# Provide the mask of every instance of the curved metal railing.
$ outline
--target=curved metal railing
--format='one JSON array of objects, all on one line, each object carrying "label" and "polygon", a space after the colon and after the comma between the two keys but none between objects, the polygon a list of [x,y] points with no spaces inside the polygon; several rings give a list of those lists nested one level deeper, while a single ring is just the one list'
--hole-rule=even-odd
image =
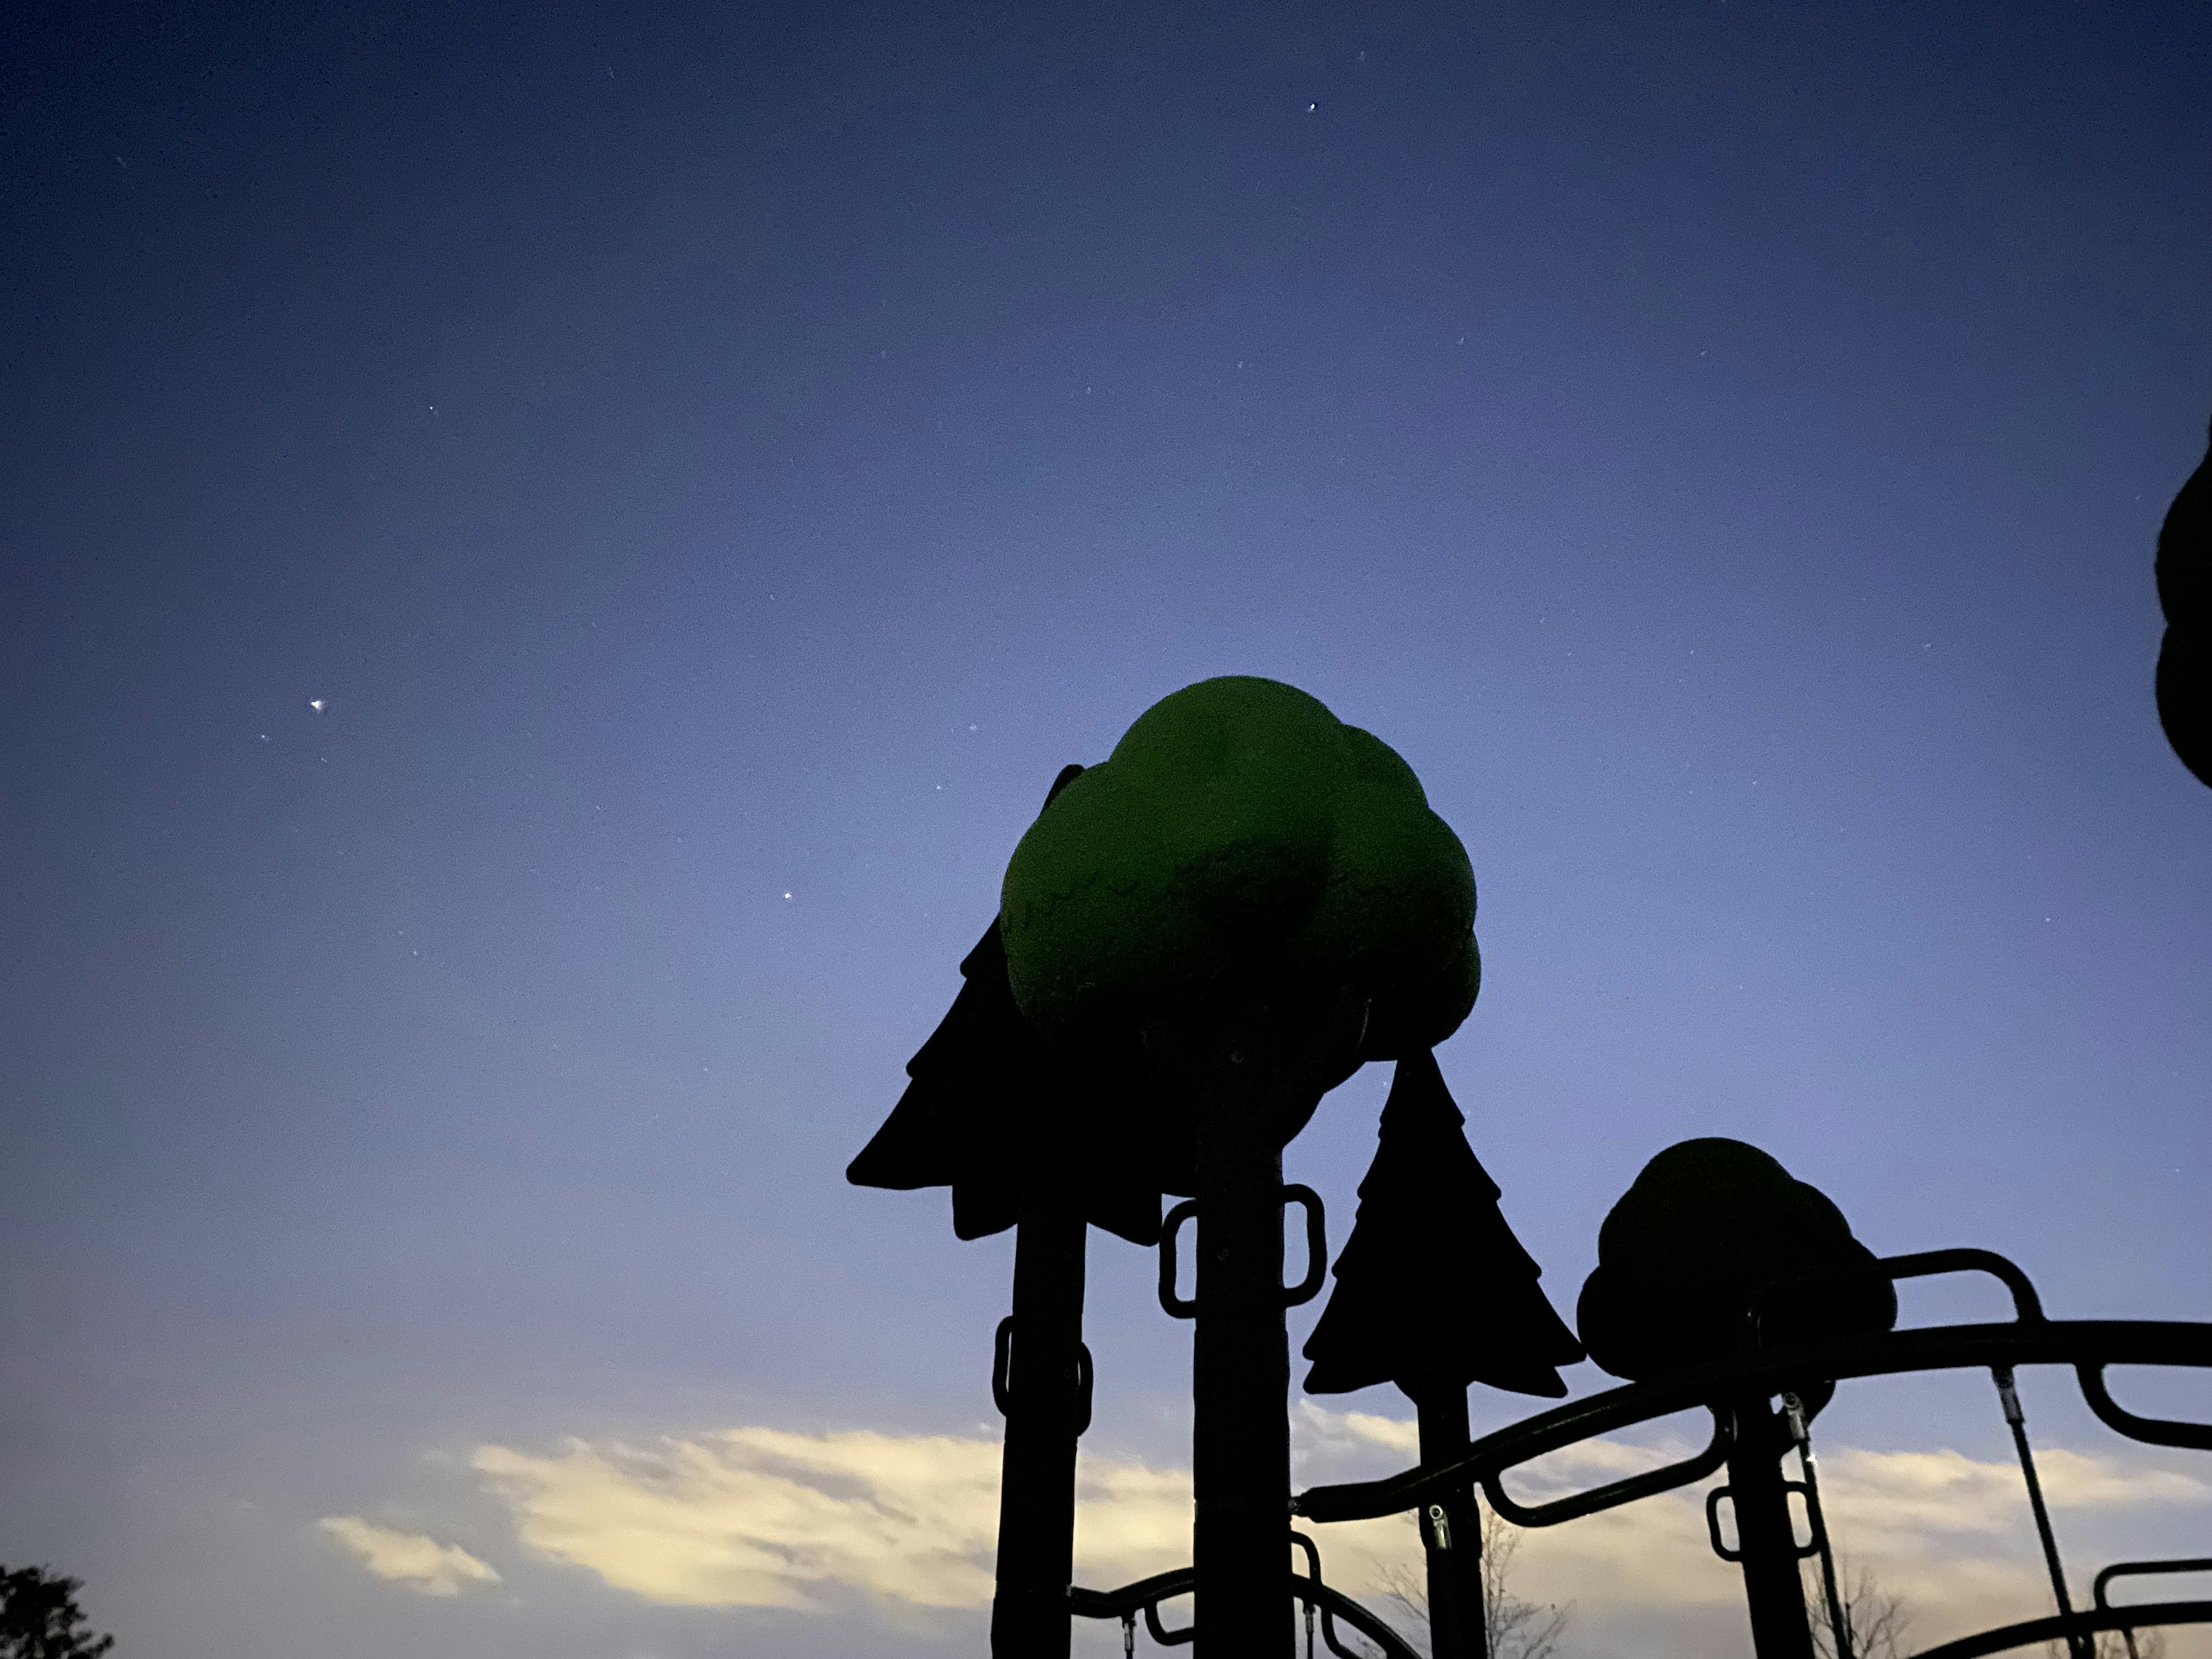
[{"label": "curved metal railing", "polygon": [[[1918,1659],[1971,1659],[2041,1642],[2063,1641],[2084,1656],[2099,1632],[2212,1620],[2212,1600],[2112,1606],[2104,1597],[2109,1578],[2128,1571],[2208,1570],[2212,1562],[2122,1564],[2098,1576],[2095,1607],[2075,1613],[2070,1604],[2012,1379],[2020,1365],[2055,1364],[2072,1367],[2088,1408],[2118,1434],[2146,1443],[2212,1451],[2212,1425],[2138,1416],[2113,1400],[2104,1374],[2113,1364],[2172,1365],[2212,1369],[2212,1324],[2178,1322],[2049,1320],[2028,1275],[2004,1257],[1980,1249],[1949,1249],[1888,1258],[1875,1266],[1893,1280],[1959,1271],[1989,1272],[2011,1291],[2016,1316],[2010,1322],[1946,1325],[1765,1346],[1759,1337],[1765,1307],[1812,1280],[1776,1287],[1747,1312],[1744,1346],[1725,1358],[1570,1402],[1481,1437],[1453,1459],[1377,1480],[1313,1487],[1292,1498],[1292,1513],[1316,1523],[1370,1519],[1411,1510],[1439,1493],[1478,1484],[1502,1516],[1524,1528],[1559,1524],[1695,1482],[1720,1469],[1735,1443],[1729,1400],[1790,1394],[1810,1377],[1826,1382],[1945,1369],[1987,1368],[1994,1376],[2017,1448],[2059,1608],[2058,1615],[1988,1631],[1925,1651]],[[1522,1502],[1504,1486],[1510,1470],[1585,1440],[1700,1407],[1712,1413],[1713,1434],[1705,1449],[1669,1465],[1548,1502]]]},{"label": "curved metal railing", "polygon": [[[1289,1593],[1307,1606],[1309,1654],[1311,1650],[1316,1614],[1327,1647],[1340,1659],[1373,1659],[1343,1643],[1334,1626],[1340,1619],[1382,1650],[1384,1659],[1422,1659],[1421,1656],[1382,1620],[1352,1598],[1322,1583],[1318,1548],[1310,1538],[1293,1531],[1289,1540],[1301,1547],[1310,1565],[1306,1574],[1289,1573]],[[1152,1639],[1166,1647],[1194,1643],[1196,1626],[1170,1628],[1160,1620],[1159,1604],[1192,1592],[1194,1586],[1194,1568],[1184,1567],[1143,1579],[1109,1592],[1073,1587],[1069,1592],[1071,1610],[1079,1617],[1121,1620],[1125,1633],[1125,1653],[1133,1649],[1135,1619],[1141,1613]]]}]

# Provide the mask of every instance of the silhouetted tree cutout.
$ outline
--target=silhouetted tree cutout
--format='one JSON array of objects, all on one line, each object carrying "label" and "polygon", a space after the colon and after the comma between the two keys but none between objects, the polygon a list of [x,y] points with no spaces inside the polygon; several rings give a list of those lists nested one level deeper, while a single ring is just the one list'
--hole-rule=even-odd
[{"label": "silhouetted tree cutout", "polygon": [[82,1582],[40,1567],[10,1570],[0,1565],[0,1659],[97,1659],[114,1647],[112,1636],[94,1637],[85,1626],[85,1617],[75,1600]]},{"label": "silhouetted tree cutout", "polygon": [[1160,1186],[1140,1172],[1125,1125],[1112,1121],[1115,1106],[1144,1092],[1136,1071],[1080,1062],[1047,1044],[1020,1013],[1012,997],[1000,924],[995,921],[961,965],[963,984],[945,1018],[908,1063],[909,1085],[884,1123],[848,1168],[853,1184],[899,1190],[951,1187],[956,1236],[971,1240],[1004,1231],[1018,1222],[1024,1173],[1043,1159],[1066,1160],[1085,1218],[1139,1246],[1157,1243],[1160,1220]]},{"label": "silhouetted tree cutout", "polygon": [[[1024,1659],[1054,1659],[1068,1652],[1076,1444],[1089,1418],[1090,1359],[1081,1337],[1086,1225],[1092,1221],[1141,1246],[1158,1243],[1161,1200],[1158,1182],[1136,1173],[1136,1149],[1127,1132],[1135,1074],[1091,1058],[1087,1065],[1047,1044],[1014,1004],[1000,928],[996,920],[962,964],[963,986],[945,1018],[907,1066],[911,1082],[887,1121],[848,1169],[852,1183],[897,1189],[950,1186],[956,1235],[969,1240],[1018,1226],[1012,1308],[994,1343],[994,1392],[1006,1417],[993,1650]],[[1046,805],[1084,769],[1071,764],[1055,779]]]},{"label": "silhouetted tree cutout", "polygon": [[2212,441],[2206,456],[2178,493],[2164,520],[2158,541],[2155,569],[2159,597],[2167,625],[2156,669],[2156,696],[2161,724],[2176,754],[2199,780],[2212,787]]},{"label": "silhouetted tree cutout", "polygon": [[1193,1356],[1195,1619],[1213,1659],[1288,1659],[1295,1633],[1282,1573],[1291,1485],[1281,1148],[1308,1122],[1323,1094],[1370,1058],[1393,1058],[1443,1040],[1462,1021],[1479,989],[1473,873],[1464,849],[1401,756],[1297,689],[1254,677],[1222,677],[1185,688],[1145,711],[1103,763],[1079,776],[1024,837],[1010,861],[1000,898],[1011,984],[1018,1006],[1048,1039],[1085,1048],[1139,1038],[1175,1107],[1144,1139],[1155,1158],[1190,1161],[1198,1236]]},{"label": "silhouetted tree cutout", "polygon": [[[1682,1142],[1655,1156],[1601,1224],[1598,1266],[1584,1285],[1578,1305],[1579,1330],[1594,1361],[1615,1375],[1639,1381],[1727,1355],[1746,1339],[1751,1310],[1760,1308],[1760,1337],[1770,1345],[1890,1329],[1897,1315],[1894,1288],[1831,1200],[1759,1150],[1732,1139],[1712,1138]],[[1769,1395],[1751,1392],[1711,1401],[1734,1421],[1728,1481],[1755,1650],[1765,1659],[1814,1659],[1781,1458],[1794,1441]],[[1832,1379],[1807,1378],[1790,1382],[1810,1414],[1832,1396]]]},{"label": "silhouetted tree cutout", "polygon": [[1557,1367],[1581,1361],[1584,1351],[1540,1288],[1540,1268],[1521,1244],[1499,1210],[1500,1190],[1477,1158],[1463,1132],[1463,1121],[1431,1052],[1425,1049],[1400,1059],[1380,1121],[1378,1152],[1362,1182],[1353,1230],[1334,1267],[1336,1287],[1303,1352],[1313,1364],[1304,1384],[1308,1394],[1340,1393],[1389,1381],[1413,1397],[1476,1382],[1517,1393],[1558,1398],[1567,1392]]},{"label": "silhouetted tree cutout", "polygon": [[[1355,1226],[1335,1265],[1336,1289],[1303,1352],[1314,1363],[1304,1384],[1308,1393],[1340,1393],[1389,1381],[1415,1402],[1424,1464],[1444,1462],[1470,1443],[1466,1388],[1476,1380],[1506,1390],[1557,1398],[1567,1391],[1556,1367],[1582,1360],[1583,1349],[1540,1288],[1540,1268],[1512,1233],[1499,1208],[1500,1190],[1477,1159],[1431,1050],[1422,1049],[1400,1059],[1380,1122],[1378,1152],[1360,1186]],[[1483,1522],[1471,1487],[1448,1494],[1441,1518],[1424,1513],[1421,1529],[1429,1560],[1425,1610],[1436,1659],[1463,1659],[1487,1652]]]}]

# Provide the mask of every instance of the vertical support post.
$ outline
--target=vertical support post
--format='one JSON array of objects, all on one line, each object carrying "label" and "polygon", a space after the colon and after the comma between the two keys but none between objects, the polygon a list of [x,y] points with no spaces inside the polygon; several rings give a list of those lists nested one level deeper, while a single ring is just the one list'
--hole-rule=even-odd
[{"label": "vertical support post", "polygon": [[1781,1460],[1790,1442],[1765,1395],[1746,1395],[1734,1401],[1735,1432],[1728,1461],[1729,1481],[1754,1648],[1758,1659],[1813,1659],[1812,1642]]},{"label": "vertical support post", "polygon": [[1206,1659],[1295,1659],[1296,1625],[1289,1584],[1289,1366],[1285,1293],[1279,1103],[1251,1030],[1235,1033],[1198,1120],[1196,1171],[1198,1241],[1194,1353],[1194,1621]]},{"label": "vertical support post", "polygon": [[1077,1194],[1048,1170],[1054,1160],[1040,1159],[1025,1183],[1017,1233],[1012,1316],[1005,1355],[1002,1407],[1006,1413],[991,1646],[994,1659],[1067,1659],[1071,1644],[1070,1604],[1076,1456],[1079,1431],[1081,1336],[1087,1224]]},{"label": "vertical support post", "polygon": [[[1444,1492],[1423,1506],[1419,1520],[1425,1553],[1431,1652],[1434,1659],[1488,1659],[1487,1622],[1482,1570],[1480,1514],[1472,1485]],[[1464,1453],[1471,1443],[1465,1383],[1443,1380],[1425,1384],[1416,1399],[1421,1463],[1433,1467]]]}]

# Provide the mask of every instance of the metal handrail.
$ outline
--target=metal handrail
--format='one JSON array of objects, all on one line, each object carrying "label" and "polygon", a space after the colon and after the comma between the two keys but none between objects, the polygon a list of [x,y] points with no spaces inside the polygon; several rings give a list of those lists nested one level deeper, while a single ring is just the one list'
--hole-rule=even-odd
[{"label": "metal handrail", "polygon": [[[1182,1567],[1106,1592],[1072,1586],[1068,1593],[1071,1611],[1079,1616],[1097,1619],[1126,1619],[1141,1613],[1155,1641],[1165,1645],[1180,1645],[1194,1640],[1195,1626],[1170,1630],[1159,1624],[1158,1604],[1192,1591],[1195,1580],[1194,1568]],[[1421,1659],[1420,1654],[1384,1621],[1352,1598],[1311,1577],[1292,1571],[1287,1573],[1291,1595],[1320,1609],[1330,1648],[1343,1659],[1358,1658],[1338,1642],[1330,1621],[1340,1618],[1383,1651],[1386,1659]]]},{"label": "metal handrail", "polygon": [[2055,1641],[2086,1641],[2100,1632],[2170,1625],[2212,1623],[2212,1601],[2191,1601],[2102,1607],[2021,1622],[1966,1637],[1918,1653],[1913,1659],[1983,1659],[1987,1656]]},{"label": "metal handrail", "polygon": [[[2100,1570],[2093,1583],[2093,1597],[2095,1606],[2101,1610],[2112,1605],[2106,1595],[2110,1582],[2118,1577],[2212,1571],[2212,1557],[2116,1563]],[[2138,1659],[2133,1626],[2123,1628],[2123,1635],[2130,1659]]]},{"label": "metal handrail", "polygon": [[[1872,1264],[1891,1280],[1958,1271],[1988,1272],[2005,1284],[2014,1304],[2013,1322],[1929,1327],[1765,1346],[1759,1342],[1760,1315],[1781,1292],[1809,1288],[1820,1275],[1770,1288],[1747,1310],[1742,1346],[1735,1354],[1566,1404],[1484,1437],[1447,1462],[1413,1468],[1380,1480],[1311,1488],[1292,1498],[1292,1514],[1321,1522],[1376,1518],[1417,1507],[1432,1494],[1479,1481],[1499,1513],[1523,1526],[1557,1524],[1697,1480],[1725,1462],[1732,1439],[1730,1419],[1720,1401],[1790,1390],[1794,1380],[1817,1376],[1830,1383],[1866,1376],[1976,1366],[1991,1370],[2014,1433],[2061,1612],[1962,1638],[1921,1654],[1917,1659],[1968,1659],[2062,1639],[2079,1656],[2091,1652],[2097,1632],[2123,1631],[2132,1655],[2136,1626],[2212,1622],[2212,1601],[2174,1601],[2112,1607],[2105,1598],[2110,1579],[2132,1572],[2212,1571],[2212,1558],[2167,1563],[2121,1563],[2097,1576],[2094,1609],[2074,1611],[2067,1595],[2011,1379],[2017,1366],[2045,1363],[2072,1367],[2092,1412],[2117,1432],[2143,1443],[2212,1450],[2212,1425],[2141,1417],[2112,1401],[2103,1376],[2112,1364],[2165,1364],[2212,1368],[2212,1324],[2189,1322],[2050,1321],[2027,1273],[1996,1252],[1960,1248],[1883,1259]],[[1714,1413],[1715,1435],[1705,1451],[1681,1462],[1547,1504],[1521,1505],[1502,1490],[1503,1472],[1589,1438],[1703,1405]]]},{"label": "metal handrail", "polygon": [[[2043,1320],[1942,1326],[1821,1340],[1741,1352],[1572,1401],[1484,1437],[1444,1463],[1415,1468],[1379,1480],[1310,1488],[1292,1499],[1293,1513],[1317,1522],[1376,1518],[1415,1507],[1431,1493],[1488,1480],[1503,1471],[1583,1440],[1735,1395],[1782,1391],[1794,1377],[1819,1376],[1831,1381],[1972,1366],[2164,1364],[2212,1368],[2212,1324],[2189,1322]],[[2118,1431],[2142,1440],[2124,1422],[2112,1423]],[[1616,1501],[1648,1495],[1636,1491]]]},{"label": "metal handrail", "polygon": [[1726,1413],[1713,1411],[1714,1431],[1707,1448],[1688,1459],[1553,1502],[1524,1505],[1510,1496],[1502,1487],[1502,1468],[1484,1472],[1479,1479],[1492,1507],[1505,1519],[1524,1528],[1557,1524],[1694,1482],[1713,1474],[1725,1462],[1734,1442],[1732,1418]]}]

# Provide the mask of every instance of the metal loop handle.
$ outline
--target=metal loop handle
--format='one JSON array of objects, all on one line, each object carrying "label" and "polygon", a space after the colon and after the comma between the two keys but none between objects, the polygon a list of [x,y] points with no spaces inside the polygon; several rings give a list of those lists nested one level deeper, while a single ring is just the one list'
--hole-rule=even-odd
[{"label": "metal loop handle", "polygon": [[[2000,1279],[2011,1294],[2018,1323],[2039,1323],[2045,1318],[2038,1292],[2024,1271],[1997,1252],[1963,1246],[1874,1260],[1872,1270],[1892,1281],[1960,1272],[1985,1272]],[[1749,1347],[1763,1346],[1763,1322],[1780,1299],[1831,1284],[1847,1284],[1863,1276],[1865,1267],[1825,1270],[1796,1275],[1767,1285],[1753,1296],[1747,1308],[1740,1340]]]},{"label": "metal loop handle", "polygon": [[1523,1505],[1510,1497],[1502,1488],[1502,1469],[1483,1473],[1480,1482],[1493,1508],[1508,1521],[1524,1528],[1558,1524],[1704,1479],[1719,1468],[1726,1461],[1734,1442],[1733,1423],[1726,1413],[1713,1410],[1714,1432],[1707,1448],[1687,1460],[1547,1504]]},{"label": "metal loop handle", "polygon": [[2018,1322],[2039,1323],[2046,1319],[2039,1294],[2025,1271],[1998,1253],[1978,1248],[1960,1247],[1878,1259],[1875,1265],[1893,1280],[1970,1271],[1986,1272],[2003,1282],[2011,1294]]},{"label": "metal loop handle", "polygon": [[[1318,1549],[1309,1537],[1293,1529],[1290,1540],[1304,1553],[1310,1571],[1303,1576],[1293,1570],[1288,1576],[1288,1589],[1312,1612],[1317,1610],[1322,1634],[1336,1659],[1374,1659],[1374,1656],[1346,1644],[1335,1628],[1339,1619],[1381,1652],[1383,1659],[1420,1659],[1417,1651],[1371,1610],[1322,1581]],[[1152,1638],[1164,1646],[1184,1645],[1194,1638],[1195,1625],[1175,1630],[1162,1624],[1158,1611],[1159,1602],[1191,1593],[1194,1586],[1194,1571],[1184,1566],[1104,1593],[1073,1585],[1068,1591],[1069,1611],[1077,1616],[1097,1619],[1118,1618],[1129,1632],[1135,1612],[1141,1610]]]},{"label": "metal loop handle", "polygon": [[2112,1605],[2108,1599],[2108,1583],[2117,1577],[2212,1571],[2212,1557],[2117,1563],[2100,1570],[2095,1577],[2093,1586],[2094,1604],[2100,1609]]},{"label": "metal loop handle", "polygon": [[1013,1409],[1010,1383],[1011,1354],[1015,1322],[1014,1316],[1010,1314],[999,1322],[994,1334],[991,1389],[994,1403],[1003,1417],[1011,1417]]},{"label": "metal loop handle", "polygon": [[[1011,1369],[1016,1320],[1011,1314],[999,1322],[994,1336],[991,1390],[994,1404],[1003,1417],[1012,1416]],[[1092,1419],[1095,1372],[1093,1358],[1087,1345],[1079,1340],[1076,1346],[1074,1386],[1071,1431],[1077,1437],[1087,1431]]]},{"label": "metal loop handle", "polygon": [[1319,1194],[1304,1184],[1291,1183],[1282,1188],[1285,1204],[1297,1203],[1304,1212],[1306,1219],[1307,1271],[1297,1285],[1285,1289],[1285,1306],[1299,1306],[1317,1296],[1325,1283],[1328,1266],[1328,1252],[1324,1206]]},{"label": "metal loop handle", "polygon": [[[1325,1207],[1319,1194],[1304,1184],[1291,1183],[1282,1188],[1284,1203],[1298,1205],[1304,1212],[1308,1258],[1305,1274],[1298,1284],[1285,1289],[1285,1306],[1297,1306],[1316,1297],[1326,1282],[1328,1262]],[[1197,1200],[1178,1201],[1163,1219],[1158,1248],[1158,1301],[1170,1318],[1194,1319],[1198,1312],[1198,1301],[1180,1296],[1176,1290],[1179,1266],[1176,1241],[1181,1224],[1198,1214]]]},{"label": "metal loop handle", "polygon": [[1179,1297],[1175,1290],[1177,1274],[1176,1237],[1182,1224],[1197,1214],[1197,1201],[1194,1199],[1180,1201],[1169,1211],[1162,1223],[1158,1249],[1158,1299],[1163,1309],[1171,1318],[1194,1319],[1197,1312],[1197,1301]]},{"label": "metal loop handle", "polygon": [[1094,1370],[1092,1356],[1086,1344],[1079,1341],[1076,1349],[1075,1397],[1073,1414],[1072,1434],[1078,1437],[1085,1433],[1092,1420]]},{"label": "metal loop handle", "polygon": [[1147,1629],[1155,1642],[1164,1646],[1186,1644],[1194,1642],[1195,1624],[1178,1629],[1170,1629],[1164,1626],[1159,1619],[1158,1601],[1152,1601],[1144,1603],[1143,1613]]},{"label": "metal loop handle", "polygon": [[2212,1425],[2139,1416],[2118,1406],[2111,1395],[2104,1380],[2105,1363],[2076,1364],[2076,1373],[2085,1400],[2099,1419],[2124,1436],[2144,1443],[2212,1451]]},{"label": "metal loop handle", "polygon": [[[1796,1492],[1806,1497],[1810,1539],[1805,1545],[1796,1545],[1793,1528],[1792,1544],[1796,1559],[1807,1559],[1820,1553],[1827,1543],[1820,1514],[1808,1483],[1787,1480],[1782,1483],[1784,1492]],[[1733,1502],[1732,1486],[1723,1485],[1709,1490],[1705,1507],[1711,1545],[1716,1555],[1726,1562],[1739,1563],[1743,1559],[1741,1548],[1730,1549],[1723,1544],[1719,1519],[1719,1504],[1724,1497]]]}]

